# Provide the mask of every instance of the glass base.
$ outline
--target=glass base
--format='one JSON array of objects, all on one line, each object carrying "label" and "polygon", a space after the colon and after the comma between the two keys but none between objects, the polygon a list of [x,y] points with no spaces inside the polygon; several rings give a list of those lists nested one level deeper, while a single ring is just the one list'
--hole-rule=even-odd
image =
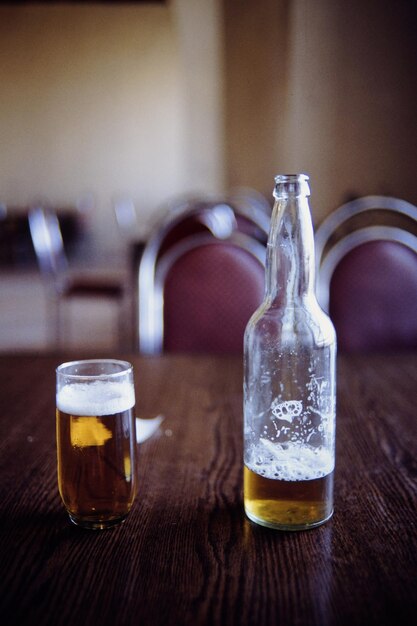
[{"label": "glass base", "polygon": [[245,512],[248,518],[253,522],[257,524],[271,529],[285,531],[300,531],[315,528],[327,522],[331,518],[333,514],[333,509],[330,513],[326,518],[316,521],[308,523],[293,524],[272,522],[257,517],[250,513],[245,509]]},{"label": "glass base", "polygon": [[69,517],[72,523],[79,527],[92,530],[103,530],[112,528],[122,523],[126,520],[127,514],[117,517],[106,519],[79,518],[69,513]]}]

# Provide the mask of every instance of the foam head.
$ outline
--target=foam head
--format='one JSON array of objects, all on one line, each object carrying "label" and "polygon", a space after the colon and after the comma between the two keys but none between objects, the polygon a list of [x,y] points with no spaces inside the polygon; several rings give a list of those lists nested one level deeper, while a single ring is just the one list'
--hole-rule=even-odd
[{"label": "foam head", "polygon": [[58,409],[63,412],[73,415],[82,416],[95,416],[112,415],[130,409],[134,406],[135,402],[134,388],[129,382],[113,382],[97,380],[91,383],[82,383],[68,384],[59,389],[56,400]]}]

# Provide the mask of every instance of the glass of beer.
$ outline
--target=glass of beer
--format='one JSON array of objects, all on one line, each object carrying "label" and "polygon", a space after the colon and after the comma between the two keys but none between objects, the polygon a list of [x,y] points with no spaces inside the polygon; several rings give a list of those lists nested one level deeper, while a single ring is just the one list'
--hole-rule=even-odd
[{"label": "glass of beer", "polygon": [[136,461],[135,398],[132,365],[128,362],[110,359],[72,361],[61,365],[56,369],[56,418],[58,477],[59,492],[72,522],[79,526],[90,529],[105,529],[121,523],[126,519],[135,498],[137,485]]}]

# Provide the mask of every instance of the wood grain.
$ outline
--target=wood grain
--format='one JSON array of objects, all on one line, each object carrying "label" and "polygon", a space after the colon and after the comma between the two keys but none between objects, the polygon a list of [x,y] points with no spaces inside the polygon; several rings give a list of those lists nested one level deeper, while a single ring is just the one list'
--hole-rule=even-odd
[{"label": "wood grain", "polygon": [[134,365],[138,416],[151,417],[162,413],[166,418],[157,434],[139,447],[139,495],[128,520],[120,527],[104,532],[85,531],[71,525],[60,501],[56,483],[55,408],[55,367],[68,356],[0,356],[0,523],[0,613],[3,624],[198,625],[203,624],[300,626],[414,624],[417,607],[416,561],[416,420],[417,356],[411,354],[406,356],[347,356],[339,360],[338,381],[337,456],[334,518],[323,527],[300,533],[283,533],[256,526],[244,517],[242,502],[242,367],[239,359],[177,356],[154,358],[130,357]]}]

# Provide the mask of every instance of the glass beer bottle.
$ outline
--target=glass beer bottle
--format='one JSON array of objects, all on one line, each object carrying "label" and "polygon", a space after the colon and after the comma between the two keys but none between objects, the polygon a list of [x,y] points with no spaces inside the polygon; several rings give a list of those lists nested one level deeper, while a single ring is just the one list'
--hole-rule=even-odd
[{"label": "glass beer bottle", "polygon": [[336,339],[332,322],[319,306],[315,296],[315,279],[314,238],[308,199],[310,193],[307,175],[276,175],[274,194],[275,200],[267,249],[265,299],[248,323],[245,334],[244,383],[244,501],[246,514],[252,521],[268,527],[285,530],[301,530],[317,526],[330,518],[333,511],[333,480],[335,456],[335,373]]}]

